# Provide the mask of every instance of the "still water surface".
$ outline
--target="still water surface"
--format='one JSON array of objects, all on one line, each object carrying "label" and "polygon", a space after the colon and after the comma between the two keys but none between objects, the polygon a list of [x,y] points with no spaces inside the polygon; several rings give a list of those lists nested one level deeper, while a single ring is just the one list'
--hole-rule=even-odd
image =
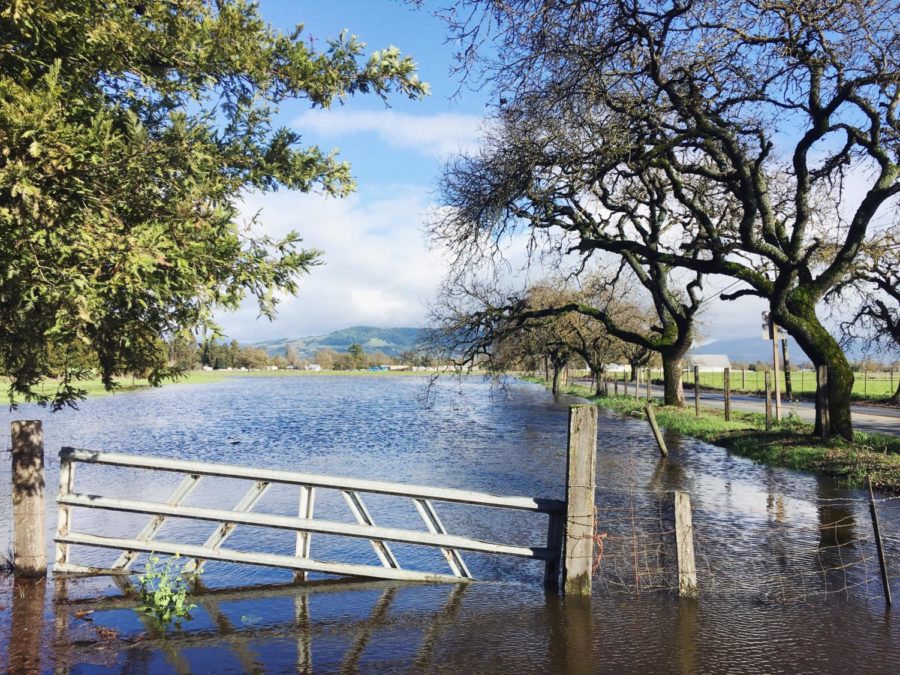
[{"label": "still water surface", "polygon": [[[3,668],[67,672],[355,672],[900,672],[900,626],[882,600],[864,495],[811,475],[760,466],[703,443],[669,435],[670,459],[660,461],[645,423],[601,413],[597,478],[600,527],[607,535],[601,569],[590,602],[563,601],[541,590],[541,563],[464,553],[478,583],[464,587],[375,583],[290,585],[290,571],[209,563],[193,619],[161,641],[108,580],[37,583],[0,581],[0,643],[8,648]],[[564,480],[567,400],[554,401],[543,387],[513,382],[504,393],[477,379],[444,381],[429,390],[425,378],[397,377],[232,378],[215,385],[183,385],[89,401],[78,410],[53,415],[27,408],[0,416],[3,429],[11,419],[43,418],[48,456],[48,486],[57,485],[56,451],[61,445],[560,499]],[[670,591],[673,570],[663,503],[670,489],[689,491],[694,507],[701,598],[682,602]],[[449,532],[509,543],[543,545],[546,529],[544,516],[437,504]],[[178,483],[178,476],[79,465],[76,491],[159,501]],[[74,530],[132,538],[144,521],[140,516],[80,510],[74,514]],[[313,535],[313,558],[378,564],[368,542]],[[226,543],[229,548],[292,553],[293,533],[241,526]],[[205,478],[187,503],[231,509],[249,485],[245,482]],[[366,496],[366,503],[379,526],[422,527],[410,501]],[[880,503],[894,578],[900,578],[900,517],[896,500]],[[402,567],[446,571],[438,551],[392,544]],[[297,513],[297,487],[272,487],[255,510],[283,514]],[[214,526],[174,520],[161,533],[164,540],[202,543]],[[319,491],[316,517],[352,521],[340,494]],[[109,565],[115,552],[74,547],[73,562]],[[0,515],[0,533],[8,542],[9,512]],[[4,477],[0,500],[9,504],[8,477]],[[48,528],[57,522],[52,505],[47,514]]]}]

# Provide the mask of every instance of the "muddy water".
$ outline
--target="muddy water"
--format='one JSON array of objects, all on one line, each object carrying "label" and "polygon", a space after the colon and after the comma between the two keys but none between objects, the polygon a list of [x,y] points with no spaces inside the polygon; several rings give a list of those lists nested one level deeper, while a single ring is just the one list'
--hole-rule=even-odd
[{"label": "muddy water", "polygon": [[[541,564],[469,554],[464,559],[480,583],[464,587],[330,581],[320,575],[304,586],[291,585],[291,572],[217,563],[208,564],[192,619],[162,640],[109,580],[28,582],[0,580],[2,667],[20,671],[125,672],[393,671],[408,672],[897,672],[900,667],[900,627],[883,602],[864,495],[811,475],[760,466],[699,442],[669,436],[670,458],[661,461],[644,422],[601,415],[597,482],[600,527],[606,537],[593,597],[588,602],[562,601],[540,589]],[[504,395],[479,381],[445,382],[428,392],[421,378],[233,378],[217,385],[186,385],[86,402],[80,411],[51,415],[26,408],[0,416],[3,429],[11,419],[42,417],[49,455],[63,445],[535,496],[562,496],[567,401],[554,401],[542,387],[514,383]],[[701,598],[695,603],[674,596],[664,495],[673,488],[687,491],[693,500]],[[450,532],[510,543],[542,545],[547,527],[543,517],[440,504],[440,514]],[[178,482],[177,476],[78,466],[77,491],[160,501]],[[313,535],[313,558],[378,564],[367,542]],[[74,530],[133,537],[143,518],[78,509]],[[239,526],[227,546],[288,554],[295,545],[291,533]],[[231,508],[249,486],[238,481],[204,479],[187,503]],[[379,525],[422,527],[414,508],[400,499],[367,498],[367,505]],[[896,500],[879,503],[894,577],[900,579],[900,509]],[[395,544],[393,550],[404,567],[444,571],[439,553]],[[289,515],[297,511],[297,489],[274,487],[255,510]],[[174,520],[160,535],[167,540],[201,544],[213,527]],[[319,491],[316,517],[351,521],[341,495]],[[73,562],[108,566],[115,552],[74,547]],[[0,511],[0,543],[7,549],[10,512]],[[8,467],[4,466],[0,501],[9,504]],[[57,465],[50,461],[47,484],[56,485]],[[47,526],[57,521],[51,505]]]}]

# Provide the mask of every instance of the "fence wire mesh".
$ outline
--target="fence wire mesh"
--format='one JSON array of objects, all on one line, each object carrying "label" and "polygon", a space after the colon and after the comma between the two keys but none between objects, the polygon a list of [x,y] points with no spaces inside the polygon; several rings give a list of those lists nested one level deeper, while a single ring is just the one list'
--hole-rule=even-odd
[{"label": "fence wire mesh", "polygon": [[[868,498],[818,499],[788,506],[789,496],[770,496],[762,514],[739,504],[733,506],[691,494],[694,547],[700,593],[747,594],[762,602],[795,602],[836,595],[883,599],[883,587]],[[635,486],[623,488],[598,488],[595,582],[605,593],[643,593],[678,590],[677,557],[671,492],[649,491]],[[893,595],[900,591],[900,497],[888,497],[875,500]]]}]

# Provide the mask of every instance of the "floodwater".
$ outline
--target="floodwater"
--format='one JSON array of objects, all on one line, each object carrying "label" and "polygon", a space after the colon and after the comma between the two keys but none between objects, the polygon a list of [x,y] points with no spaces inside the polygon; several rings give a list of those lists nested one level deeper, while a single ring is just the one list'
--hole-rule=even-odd
[{"label": "floodwater", "polygon": [[[0,580],[0,667],[15,672],[564,672],[900,672],[900,623],[884,602],[866,495],[813,475],[761,466],[704,443],[667,434],[671,457],[661,460],[645,422],[601,413],[597,473],[597,507],[603,551],[590,600],[564,600],[541,589],[541,562],[466,553],[464,559],[478,582],[466,585],[341,581],[314,574],[307,584],[294,584],[291,571],[209,562],[191,620],[163,635],[135,611],[135,603],[109,578],[59,581]],[[68,446],[560,499],[563,493],[568,400],[555,401],[543,387],[513,382],[501,391],[478,379],[444,380],[429,388],[425,377],[247,377],[206,385],[183,385],[85,402],[79,410],[53,414],[27,407],[0,415],[3,428],[13,419],[43,418],[48,459],[48,493],[57,485],[56,450]],[[546,515],[435,503],[448,532],[503,543],[542,546],[546,537]],[[163,502],[180,479],[173,474],[78,465],[75,492]],[[667,493],[684,489],[692,498],[700,596],[697,601],[678,599]],[[74,531],[134,538],[147,517],[78,508],[73,515]],[[239,525],[226,543],[227,548],[292,554],[294,533]],[[368,542],[312,535],[313,559],[379,564]],[[232,509],[250,486],[246,481],[204,478],[186,504]],[[363,495],[378,525],[424,528],[409,499]],[[900,501],[877,495],[891,576],[900,580]],[[428,548],[391,544],[402,567],[446,573],[441,553]],[[174,519],[157,535],[161,540],[201,544],[215,525]],[[274,486],[253,509],[262,513],[297,514],[297,487]],[[315,517],[353,522],[340,493],[318,490]],[[117,556],[114,551],[73,546],[72,562],[108,567]],[[0,545],[9,548],[9,509],[0,509]],[[0,501],[9,505],[8,466],[4,466]],[[47,512],[48,531],[56,525],[53,502]],[[900,583],[892,581],[892,591],[900,604]]]}]

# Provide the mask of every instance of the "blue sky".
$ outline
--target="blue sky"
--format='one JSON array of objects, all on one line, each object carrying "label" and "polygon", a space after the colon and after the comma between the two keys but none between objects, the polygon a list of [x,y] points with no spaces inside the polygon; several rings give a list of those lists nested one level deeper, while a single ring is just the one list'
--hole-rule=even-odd
[{"label": "blue sky", "polygon": [[431,95],[420,102],[391,96],[388,106],[376,96],[357,96],[329,110],[311,110],[303,100],[282,105],[278,121],[301,132],[304,144],[339,150],[341,158],[350,162],[359,187],[352,197],[341,199],[285,191],[248,197],[242,209],[247,218],[258,212],[261,230],[276,235],[295,228],[304,239],[304,244],[324,251],[324,264],[302,279],[299,296],[283,299],[276,322],[258,319],[254,303],[247,303],[240,311],[219,315],[228,336],[247,341],[325,333],[352,325],[367,324],[383,326],[420,325],[446,267],[438,254],[429,251],[422,229],[422,220],[433,206],[436,181],[443,163],[452,153],[474,146],[486,107],[483,95],[464,89],[449,75],[453,49],[445,43],[445,26],[428,12],[391,0],[300,2],[262,0],[259,9],[266,20],[286,32],[299,22],[319,46],[345,29],[368,44],[368,52],[394,45],[417,61],[420,77],[431,85]]},{"label": "blue sky", "polygon": [[[279,121],[301,132],[304,143],[339,149],[341,157],[350,162],[359,186],[355,194],[343,200],[287,191],[247,197],[242,210],[247,219],[258,212],[260,229],[275,236],[296,229],[307,246],[324,250],[324,263],[301,280],[299,296],[283,299],[276,322],[258,318],[255,303],[218,317],[228,336],[246,342],[326,333],[353,325],[416,326],[424,325],[428,307],[447,268],[441,254],[429,250],[421,222],[435,206],[435,187],[444,161],[455,152],[476,146],[486,110],[486,94],[462,87],[451,74],[453,48],[445,42],[445,25],[426,10],[417,10],[398,0],[347,0],[323,2],[294,2],[287,0],[260,0],[262,17],[284,31],[301,22],[318,45],[346,29],[367,43],[369,51],[395,45],[418,62],[420,77],[431,85],[432,95],[418,102],[391,96],[389,108],[375,96],[358,96],[328,110],[311,110],[304,101],[287,102],[280,110]],[[763,302],[750,298],[734,303],[710,302],[703,332],[707,338],[756,336]],[[707,281],[708,293],[730,282]]]}]

